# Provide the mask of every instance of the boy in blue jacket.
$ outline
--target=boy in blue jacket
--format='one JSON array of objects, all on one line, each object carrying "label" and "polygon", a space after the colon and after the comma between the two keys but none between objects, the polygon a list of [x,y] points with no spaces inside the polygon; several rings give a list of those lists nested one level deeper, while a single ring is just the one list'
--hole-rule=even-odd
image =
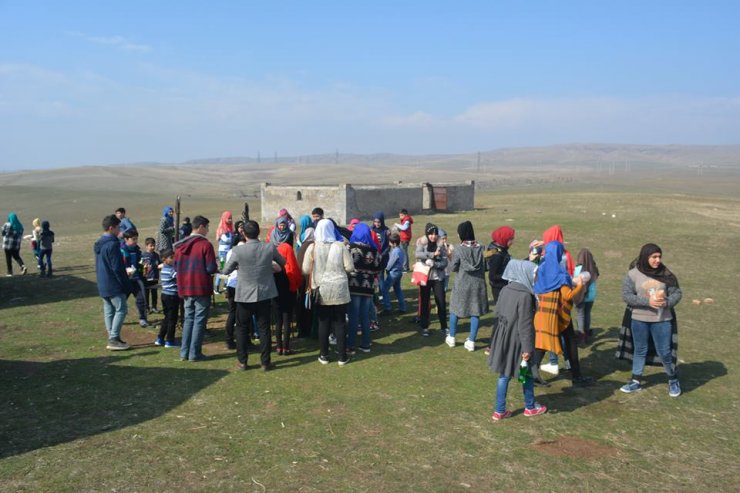
[{"label": "boy in blue jacket", "polygon": [[146,303],[146,295],[143,272],[143,261],[142,252],[138,244],[138,232],[134,229],[130,229],[123,234],[124,243],[120,250],[126,270],[129,276],[131,287],[131,293],[135,296],[136,304],[139,314],[139,323],[142,328],[146,328],[150,326],[147,320]]},{"label": "boy in blue jacket", "polygon": [[120,333],[127,311],[127,298],[131,291],[131,287],[120,250],[120,244],[118,239],[120,220],[114,215],[108,215],[102,221],[103,234],[93,247],[96,261],[96,276],[99,294],[103,300],[104,320],[108,336],[108,343],[106,348],[110,350],[125,350],[130,347],[120,338]]}]

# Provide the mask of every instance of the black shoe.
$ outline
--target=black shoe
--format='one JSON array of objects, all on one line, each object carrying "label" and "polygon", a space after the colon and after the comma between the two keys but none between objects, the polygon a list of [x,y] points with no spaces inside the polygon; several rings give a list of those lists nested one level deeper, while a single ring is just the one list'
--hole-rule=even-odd
[{"label": "black shoe", "polygon": [[194,362],[205,361],[209,358],[206,355],[202,354],[200,355],[199,355],[189,359],[190,362]]},{"label": "black shoe", "polygon": [[248,368],[247,367],[246,363],[237,363],[235,369],[238,371],[244,371]]},{"label": "black shoe", "polygon": [[234,350],[236,349],[236,345],[235,342],[231,341],[226,341],[225,346],[226,349],[229,350]]},{"label": "black shoe", "polygon": [[572,379],[572,386],[575,387],[584,387],[592,385],[594,381],[593,377],[587,376],[579,376],[581,377],[576,377]]},{"label": "black shoe", "polygon": [[262,363],[261,368],[263,372],[267,372],[273,369],[274,369],[274,365],[271,363],[267,363],[269,364],[263,364]]}]

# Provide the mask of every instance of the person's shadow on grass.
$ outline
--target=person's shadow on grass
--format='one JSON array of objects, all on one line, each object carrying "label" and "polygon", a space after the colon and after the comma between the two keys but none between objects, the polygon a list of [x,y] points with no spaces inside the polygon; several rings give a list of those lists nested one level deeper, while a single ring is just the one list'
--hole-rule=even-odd
[{"label": "person's shadow on grass", "polygon": [[134,355],[113,356],[41,362],[0,360],[0,393],[4,396],[0,408],[0,459],[141,423],[161,416],[229,373],[224,370],[189,368],[136,367],[120,364]]}]

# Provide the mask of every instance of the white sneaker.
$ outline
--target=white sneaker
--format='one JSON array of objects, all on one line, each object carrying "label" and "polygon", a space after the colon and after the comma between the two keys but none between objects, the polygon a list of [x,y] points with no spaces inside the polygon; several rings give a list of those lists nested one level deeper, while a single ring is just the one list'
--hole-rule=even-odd
[{"label": "white sneaker", "polygon": [[470,352],[473,352],[475,349],[475,345],[474,341],[472,341],[468,339],[469,340],[466,340],[464,344],[464,348]]},{"label": "white sneaker", "polygon": [[445,342],[450,348],[454,348],[456,343],[455,338],[456,337],[450,336],[446,336],[445,341]]},{"label": "white sneaker", "polygon": [[540,369],[545,372],[549,373],[553,375],[558,375],[559,373],[559,368],[557,364],[547,363],[543,363],[545,364],[541,364]]},{"label": "white sneaker", "polygon": [[565,360],[564,363],[564,367],[566,370],[570,370],[571,368],[570,362],[567,360]]}]

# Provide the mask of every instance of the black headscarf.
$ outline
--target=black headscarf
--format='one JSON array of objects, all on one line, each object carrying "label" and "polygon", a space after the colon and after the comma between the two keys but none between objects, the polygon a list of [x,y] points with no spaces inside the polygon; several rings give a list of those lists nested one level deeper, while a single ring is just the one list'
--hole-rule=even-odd
[{"label": "black headscarf", "polygon": [[651,267],[648,260],[650,256],[656,253],[662,253],[661,247],[653,243],[648,243],[643,246],[638,257],[630,264],[630,268],[637,267],[638,271],[647,276],[663,283],[668,287],[674,286],[678,288],[678,281],[674,274],[662,263],[656,268]]},{"label": "black headscarf", "polygon": [[461,241],[463,242],[470,241],[475,241],[475,237],[473,225],[470,221],[464,221],[458,225],[457,231]]},{"label": "black headscarf", "polygon": [[437,251],[437,243],[429,240],[429,235],[434,234],[438,235],[439,231],[438,227],[432,223],[427,223],[425,227],[425,235],[428,241],[427,244],[427,251],[432,252]]}]

